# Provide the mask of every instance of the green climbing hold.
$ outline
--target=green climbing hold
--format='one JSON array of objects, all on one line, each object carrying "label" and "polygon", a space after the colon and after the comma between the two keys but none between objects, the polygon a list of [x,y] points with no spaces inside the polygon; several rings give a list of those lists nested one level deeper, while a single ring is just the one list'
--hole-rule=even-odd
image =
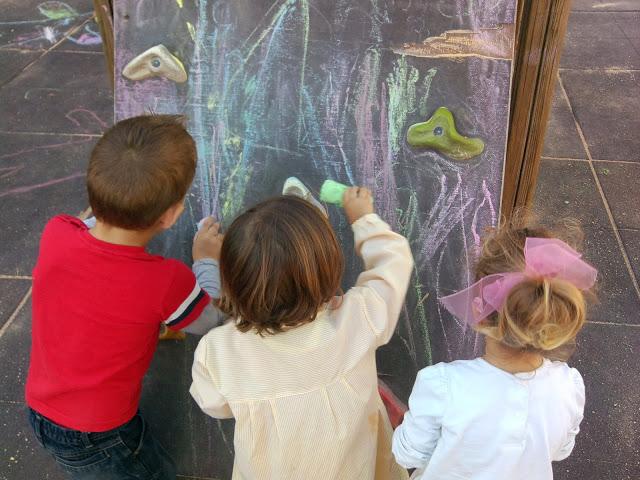
[{"label": "green climbing hold", "polygon": [[343,207],[343,200],[344,192],[349,188],[348,186],[332,180],[327,180],[321,185],[320,196],[321,201]]},{"label": "green climbing hold", "polygon": [[454,160],[468,160],[481,154],[484,150],[485,144],[480,138],[471,138],[461,135],[456,129],[455,122],[452,113],[445,107],[439,107],[431,118],[425,122],[412,125],[408,130],[407,135],[407,142],[414,147],[419,147],[430,148]]}]

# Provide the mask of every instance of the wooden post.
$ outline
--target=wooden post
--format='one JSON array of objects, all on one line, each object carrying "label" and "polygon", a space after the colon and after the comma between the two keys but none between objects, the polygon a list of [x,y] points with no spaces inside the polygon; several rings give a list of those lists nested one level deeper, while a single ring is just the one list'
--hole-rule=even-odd
[{"label": "wooden post", "polygon": [[517,208],[530,206],[534,195],[548,117],[552,102],[559,61],[571,6],[571,0],[520,0],[518,5],[511,101],[511,110],[501,208],[502,216],[508,219]]},{"label": "wooden post", "polygon": [[114,64],[114,37],[112,0],[93,0],[94,7],[94,11],[102,39],[103,49],[107,67],[107,71],[110,78],[110,82],[113,90],[115,81]]}]

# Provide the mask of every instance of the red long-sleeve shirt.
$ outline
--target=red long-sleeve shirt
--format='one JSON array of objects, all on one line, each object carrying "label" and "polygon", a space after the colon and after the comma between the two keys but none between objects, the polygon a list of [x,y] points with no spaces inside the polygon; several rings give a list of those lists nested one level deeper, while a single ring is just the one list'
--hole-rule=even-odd
[{"label": "red long-sleeve shirt", "polygon": [[33,275],[33,312],[31,360],[26,388],[26,400],[30,407],[62,426],[76,430],[92,432],[106,431],[124,424],[133,417],[138,407],[143,377],[149,366],[156,347],[161,322],[173,329],[183,329],[198,317],[209,301],[208,295],[199,287],[191,270],[179,261],[148,254],[143,247],[124,246],[104,242],[93,237],[82,221],[70,216],[56,216],[48,223],[43,232],[38,260]]}]

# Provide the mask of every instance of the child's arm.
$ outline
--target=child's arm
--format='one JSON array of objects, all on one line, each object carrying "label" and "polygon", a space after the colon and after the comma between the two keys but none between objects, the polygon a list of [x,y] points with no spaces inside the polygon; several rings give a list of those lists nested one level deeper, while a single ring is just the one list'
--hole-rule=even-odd
[{"label": "child's arm", "polygon": [[203,335],[210,331],[211,329],[221,325],[226,318],[226,315],[212,304],[208,304],[203,310],[201,314],[192,323],[181,329],[181,331],[195,335]]},{"label": "child's arm", "polygon": [[[218,260],[223,237],[219,232],[219,225],[214,223],[213,219],[209,218],[204,221],[203,225],[194,238],[193,251],[194,262],[193,267],[193,272],[200,288],[206,292],[211,299],[216,299],[220,297],[220,276]],[[185,332],[198,335],[203,335],[213,328],[220,325],[227,316],[210,303],[209,303],[195,321],[184,328]]]},{"label": "child's arm", "polygon": [[377,339],[377,346],[387,343],[393,335],[406,294],[413,266],[413,261],[408,242],[405,238],[391,230],[389,226],[374,213],[370,194],[367,189],[353,187],[345,192],[344,201],[345,212],[352,224],[356,252],[363,257],[365,271],[360,274],[354,288],[346,295],[356,292],[361,295],[365,316]]},{"label": "child's arm", "polygon": [[206,365],[207,353],[207,343],[206,338],[202,338],[194,354],[194,361],[192,369],[192,384],[190,388],[190,393],[200,408],[209,415],[215,418],[232,418],[233,415],[226,400],[216,387],[212,377],[209,372]]},{"label": "child's arm", "polygon": [[173,331],[183,331],[201,335],[207,332],[212,328],[221,324],[225,318],[224,314],[212,305],[210,296],[198,283],[194,274],[188,267],[178,260],[170,259],[164,260],[173,267],[171,280],[164,294],[164,299],[161,305],[161,312],[165,326]]},{"label": "child's arm", "polygon": [[193,272],[199,285],[212,299],[216,299],[220,298],[221,289],[220,288],[220,273],[218,260],[213,258],[200,258],[202,259],[195,260],[192,267]]},{"label": "child's arm", "polygon": [[585,389],[583,380],[580,374],[577,370],[572,368],[570,372],[572,376],[573,384],[576,390],[575,395],[575,404],[574,421],[567,435],[566,441],[558,452],[556,452],[552,459],[554,461],[560,461],[566,459],[571,453],[575,445],[575,439],[580,429],[579,427],[584,415],[585,395]]},{"label": "child's arm", "polygon": [[[195,274],[197,283],[212,299],[218,299],[220,296],[220,277],[218,261],[212,258],[203,258],[195,261],[193,265],[193,273]],[[227,316],[221,311],[213,305],[208,304],[197,319],[181,331],[196,335],[204,335],[210,330],[222,324]]]},{"label": "child's arm", "polygon": [[405,414],[403,422],[395,431],[393,437],[392,450],[398,464],[408,468],[424,468],[428,463],[435,449],[441,434],[442,419],[449,395],[449,390],[443,363],[423,369],[419,372],[409,400],[409,409]]}]

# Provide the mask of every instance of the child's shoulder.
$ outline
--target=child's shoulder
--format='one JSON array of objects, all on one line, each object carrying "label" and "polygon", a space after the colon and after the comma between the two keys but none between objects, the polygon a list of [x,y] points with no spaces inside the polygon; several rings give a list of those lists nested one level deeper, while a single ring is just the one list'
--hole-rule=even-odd
[{"label": "child's shoulder", "polygon": [[53,217],[48,221],[44,229],[44,233],[57,233],[66,231],[85,230],[88,229],[82,220],[73,216],[64,214],[60,214]]},{"label": "child's shoulder", "polygon": [[477,358],[470,360],[457,360],[450,362],[441,362],[424,368],[418,372],[418,378],[421,380],[433,380],[437,379],[442,380],[446,380],[454,376],[458,376],[468,374],[475,374],[477,371],[482,369],[482,366]]},{"label": "child's shoulder", "polygon": [[577,369],[570,366],[565,362],[557,361],[545,360],[545,368],[549,375],[551,375],[562,382],[569,381],[573,383],[577,387],[584,390],[584,382],[580,373]]},{"label": "child's shoulder", "polygon": [[220,348],[221,347],[231,346],[231,343],[237,343],[254,335],[253,332],[248,332],[244,333],[239,331],[236,327],[234,319],[230,319],[221,325],[212,329],[202,337],[201,342],[205,342],[211,346]]},{"label": "child's shoulder", "polygon": [[208,364],[211,369],[225,371],[225,367],[238,361],[245,355],[254,351],[256,347],[253,337],[257,335],[252,332],[242,332],[237,329],[234,320],[232,319],[226,321],[223,325],[213,328],[200,339],[198,348],[203,348],[207,353]]},{"label": "child's shoulder", "polygon": [[87,229],[81,219],[68,215],[57,215],[49,220],[42,231],[39,241],[40,245],[40,257],[45,256],[49,258],[57,258],[61,255],[66,255],[67,248],[59,248],[62,246],[67,247],[71,245],[75,245],[78,234]]}]

